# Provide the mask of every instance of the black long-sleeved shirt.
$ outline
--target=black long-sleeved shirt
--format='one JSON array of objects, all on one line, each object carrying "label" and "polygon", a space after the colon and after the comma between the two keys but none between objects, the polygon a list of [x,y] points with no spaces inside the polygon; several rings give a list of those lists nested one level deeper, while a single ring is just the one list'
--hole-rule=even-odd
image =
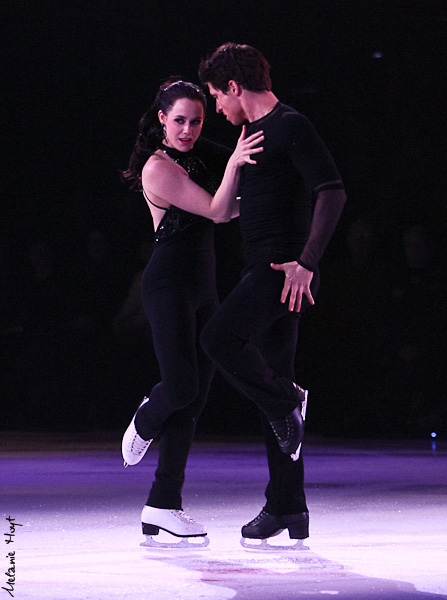
[{"label": "black long-sleeved shirt", "polygon": [[[241,184],[240,225],[244,244],[245,258],[247,265],[263,260],[282,263],[296,260],[312,271],[321,257],[339,218],[344,201],[344,194],[329,192],[343,188],[340,175],[327,148],[308,119],[291,108],[279,102],[272,111],[264,117],[249,124],[247,136],[263,129],[265,138],[263,143],[264,151],[256,155],[257,165],[244,165]],[[317,201],[315,213],[312,221],[312,202],[316,195]],[[325,199],[318,204],[319,193]]]}]

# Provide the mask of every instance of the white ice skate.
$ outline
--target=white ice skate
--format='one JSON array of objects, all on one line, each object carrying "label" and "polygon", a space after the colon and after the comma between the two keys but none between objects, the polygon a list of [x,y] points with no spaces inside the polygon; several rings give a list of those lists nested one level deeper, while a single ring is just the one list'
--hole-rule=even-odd
[{"label": "white ice skate", "polygon": [[[171,509],[161,509],[145,505],[142,511],[141,517],[143,533],[146,537],[145,542],[141,543],[141,546],[152,547],[163,547],[167,548],[171,547],[193,547],[197,548],[208,546],[209,542],[205,526],[199,523],[187,515],[183,510]],[[152,536],[157,536],[161,530],[179,539],[173,540],[168,537],[161,541],[152,539]]]},{"label": "white ice skate", "polygon": [[143,405],[149,401],[149,397],[145,397],[139,406],[135,414],[122,439],[122,454],[124,461],[124,467],[130,465],[134,465],[140,462],[153,440],[145,440],[137,433],[135,425],[135,418],[138,411]]},{"label": "white ice skate", "polygon": [[[304,397],[301,403],[301,414],[303,422],[305,421],[307,407],[308,397],[308,390],[304,390],[295,384],[294,384],[296,388],[300,390],[304,393]],[[295,453],[292,453],[290,456],[293,461],[297,461],[299,459],[302,443],[300,443]]]}]

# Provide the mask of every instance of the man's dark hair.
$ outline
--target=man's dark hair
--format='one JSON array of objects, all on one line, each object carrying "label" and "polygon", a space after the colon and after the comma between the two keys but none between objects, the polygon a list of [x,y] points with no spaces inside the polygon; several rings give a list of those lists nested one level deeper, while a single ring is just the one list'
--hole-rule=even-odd
[{"label": "man's dark hair", "polygon": [[228,90],[228,82],[232,80],[237,81],[245,90],[257,92],[271,90],[270,65],[260,51],[251,46],[232,43],[225,43],[214,51],[210,57],[201,61],[199,68],[199,77],[203,85],[208,83],[225,94]]}]

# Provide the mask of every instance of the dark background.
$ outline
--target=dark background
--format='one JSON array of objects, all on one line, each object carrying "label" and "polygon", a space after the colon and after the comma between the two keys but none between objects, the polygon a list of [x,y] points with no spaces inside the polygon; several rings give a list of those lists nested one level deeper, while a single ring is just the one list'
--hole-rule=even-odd
[{"label": "dark background", "polygon": [[[158,376],[147,327],[139,314],[124,325],[117,317],[150,252],[152,223],[144,202],[120,181],[119,170],[127,166],[139,118],[148,107],[159,84],[172,73],[197,82],[197,63],[225,41],[248,43],[260,48],[272,65],[273,92],[283,101],[310,117],[333,154],[347,187],[348,205],[321,265],[323,284],[315,307],[304,316],[297,358],[298,382],[312,391],[307,430],[319,436],[427,437],[446,434],[445,317],[445,67],[446,11],[440,2],[298,0],[278,3],[228,0],[224,3],[159,1],[65,0],[2,2],[2,56],[4,152],[0,253],[1,282],[0,315],[2,364],[1,389],[3,429],[47,429],[62,430],[121,429]],[[257,412],[217,376],[199,427],[200,436],[258,434]],[[240,263],[237,223],[218,227],[217,246],[219,282],[222,298],[237,281]],[[210,105],[203,135],[231,146],[239,134]]]}]

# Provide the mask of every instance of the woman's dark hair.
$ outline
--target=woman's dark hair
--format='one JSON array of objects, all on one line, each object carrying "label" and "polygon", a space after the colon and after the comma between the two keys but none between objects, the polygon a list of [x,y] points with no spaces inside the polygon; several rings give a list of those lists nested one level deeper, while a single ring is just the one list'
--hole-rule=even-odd
[{"label": "woman's dark hair", "polygon": [[166,115],[177,100],[185,98],[202,103],[205,114],[206,108],[206,97],[202,89],[193,83],[186,82],[176,77],[172,77],[161,85],[151,107],[140,119],[137,137],[134,148],[130,157],[127,170],[121,172],[122,178],[131,182],[130,188],[141,192],[141,175],[143,167],[150,156],[161,146],[163,139],[163,129],[157,114],[160,110]]},{"label": "woman's dark hair", "polygon": [[199,77],[203,85],[209,83],[222,92],[227,94],[228,88],[228,82],[231,80],[238,82],[243,88],[249,91],[259,92],[267,90],[271,92],[270,66],[264,56],[258,50],[251,46],[232,43],[222,44],[208,59],[201,61],[199,68]]}]

